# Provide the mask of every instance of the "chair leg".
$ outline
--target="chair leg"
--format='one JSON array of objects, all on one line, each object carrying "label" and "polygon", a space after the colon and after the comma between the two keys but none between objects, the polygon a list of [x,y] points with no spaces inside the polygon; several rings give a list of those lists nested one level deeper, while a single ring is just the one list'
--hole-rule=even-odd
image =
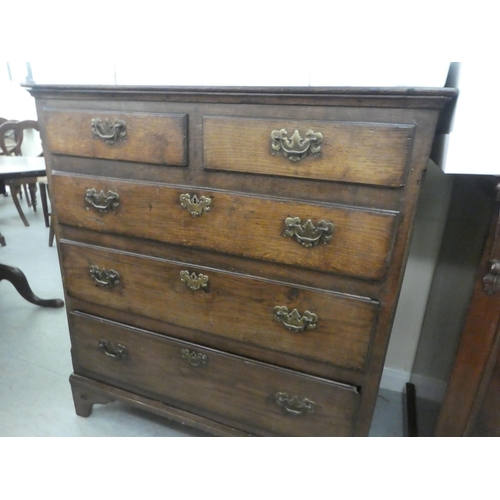
[{"label": "chair leg", "polygon": [[37,187],[36,183],[29,183],[28,187],[29,189],[31,202],[31,206],[33,207],[34,212],[36,212],[37,203],[37,199],[36,195]]},{"label": "chair leg", "polygon": [[[25,183],[22,183],[22,185],[26,199],[26,201],[29,208],[30,206],[31,208],[32,204],[27,187]],[[22,196],[21,197],[22,199]]]},{"label": "chair leg", "polygon": [[18,185],[11,184],[10,187],[12,198],[18,212],[23,222],[26,227],[29,227],[29,224],[21,208],[18,196],[19,196],[21,191],[21,187],[22,186]]},{"label": "chair leg", "polygon": [[[48,208],[47,195],[47,189],[45,184],[43,183],[39,183],[40,191],[40,197],[42,205],[43,212],[45,224],[47,228],[50,227],[49,218]],[[51,246],[50,243],[49,246]]]},{"label": "chair leg", "polygon": [[52,216],[50,220],[49,237],[49,247],[51,247],[53,246],[54,238],[54,232],[53,221]]}]

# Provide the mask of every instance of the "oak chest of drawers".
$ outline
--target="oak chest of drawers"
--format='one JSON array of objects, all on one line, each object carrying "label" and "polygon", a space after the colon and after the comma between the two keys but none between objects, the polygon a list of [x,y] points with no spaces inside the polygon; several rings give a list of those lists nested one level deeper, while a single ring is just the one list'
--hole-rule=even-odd
[{"label": "oak chest of drawers", "polygon": [[89,416],[94,404],[122,400],[218,435],[325,436],[367,435],[369,429],[402,277],[419,186],[428,159],[439,112],[456,95],[452,89],[276,89],[35,86],[29,90],[35,96],[49,174],[61,267],[64,281],[71,338],[74,373],[70,378],[77,415]]}]

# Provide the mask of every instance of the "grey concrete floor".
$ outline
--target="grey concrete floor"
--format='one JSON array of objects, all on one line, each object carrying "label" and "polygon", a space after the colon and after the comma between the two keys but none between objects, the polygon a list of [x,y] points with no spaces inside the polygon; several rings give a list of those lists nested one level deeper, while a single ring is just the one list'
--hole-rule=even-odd
[{"label": "grey concrete floor", "polygon": [[[24,300],[8,281],[0,281],[0,437],[110,437],[114,436],[133,437],[203,436],[204,434],[168,420],[120,403],[94,406],[91,416],[86,419],[75,415],[68,377],[72,372],[69,335],[65,309],[54,309],[35,306]],[[11,198],[0,195],[0,231],[6,239],[7,245],[0,248],[0,263],[20,268],[26,276],[34,293],[42,298],[64,298],[56,246],[48,247],[49,230],[45,227],[41,205],[35,213],[23,200],[22,205],[30,226],[24,226],[15,208]],[[401,394],[381,389],[370,433],[374,437],[403,436],[403,403]]]}]

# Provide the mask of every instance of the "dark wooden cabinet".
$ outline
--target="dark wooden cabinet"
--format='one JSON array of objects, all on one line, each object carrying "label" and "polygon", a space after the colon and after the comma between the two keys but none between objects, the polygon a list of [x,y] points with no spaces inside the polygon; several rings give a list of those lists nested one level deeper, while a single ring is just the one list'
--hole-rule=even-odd
[{"label": "dark wooden cabinet", "polygon": [[453,89],[302,89],[89,87],[40,85],[31,89],[36,101],[52,191],[59,253],[66,293],[74,371],[70,378],[77,414],[88,417],[94,404],[119,399],[219,435],[351,436],[368,434],[407,255],[410,233],[422,175],[426,167],[440,109],[457,95]]},{"label": "dark wooden cabinet", "polygon": [[[487,237],[457,351],[447,389],[435,429],[435,436],[500,436],[500,202],[497,195],[497,202],[494,208]],[[489,178],[489,195],[492,199],[498,192],[498,179]]]}]

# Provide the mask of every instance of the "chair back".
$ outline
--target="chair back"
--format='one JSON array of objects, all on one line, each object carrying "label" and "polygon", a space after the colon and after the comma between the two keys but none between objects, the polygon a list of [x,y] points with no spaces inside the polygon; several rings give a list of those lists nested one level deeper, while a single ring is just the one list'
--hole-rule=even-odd
[{"label": "chair back", "polygon": [[22,121],[5,121],[0,124],[0,154],[10,156],[21,156],[22,154],[21,148],[24,137],[24,131],[28,129],[33,129],[39,132],[39,126],[37,120],[24,120]]}]

